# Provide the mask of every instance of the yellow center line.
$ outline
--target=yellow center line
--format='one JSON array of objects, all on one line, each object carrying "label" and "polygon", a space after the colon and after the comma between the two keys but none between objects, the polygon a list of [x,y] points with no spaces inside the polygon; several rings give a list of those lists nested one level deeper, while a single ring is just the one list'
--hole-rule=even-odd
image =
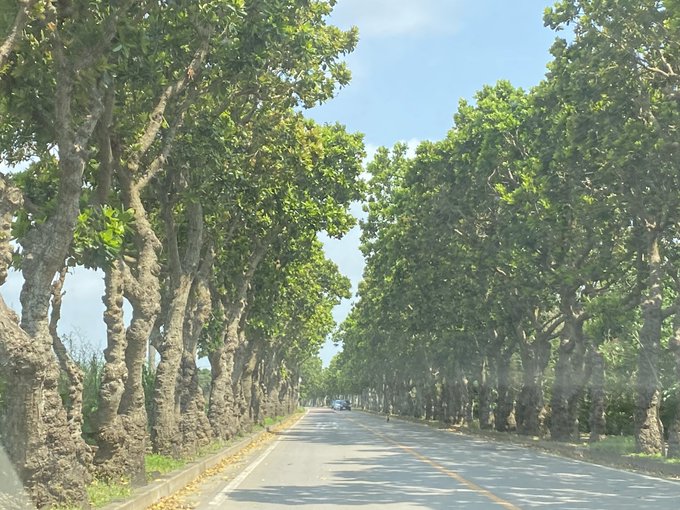
[{"label": "yellow center line", "polygon": [[482,495],[497,504],[509,510],[522,510],[508,501],[494,494],[488,490],[469,480],[457,473],[448,469],[410,447],[403,445],[382,433],[365,425],[360,423],[350,417],[349,419],[353,422],[389,443],[401,449],[444,474],[460,483],[478,494]]}]

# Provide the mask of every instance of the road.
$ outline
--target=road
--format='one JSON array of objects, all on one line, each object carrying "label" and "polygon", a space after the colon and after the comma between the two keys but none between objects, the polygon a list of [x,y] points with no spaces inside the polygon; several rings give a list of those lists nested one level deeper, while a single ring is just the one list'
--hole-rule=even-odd
[{"label": "road", "polygon": [[302,507],[312,510],[365,509],[519,509],[538,508],[561,509],[632,509],[677,510],[680,506],[680,484],[674,482],[560,458],[522,447],[479,440],[397,420],[387,422],[379,417],[358,412],[337,412],[325,409],[313,409],[295,426],[282,434],[273,442],[253,453],[243,464],[203,484],[199,493],[189,497],[186,502],[189,507],[207,510],[272,510]]}]

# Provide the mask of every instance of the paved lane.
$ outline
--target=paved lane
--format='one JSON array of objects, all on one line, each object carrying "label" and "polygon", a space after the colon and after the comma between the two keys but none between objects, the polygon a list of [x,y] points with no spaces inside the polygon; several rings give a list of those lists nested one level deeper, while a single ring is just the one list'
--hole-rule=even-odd
[{"label": "paved lane", "polygon": [[294,428],[284,433],[264,451],[250,460],[247,468],[201,496],[198,509],[217,509],[270,510],[304,507],[316,510],[351,508],[374,509],[492,509],[496,508],[613,509],[634,509],[677,510],[680,506],[680,484],[663,480],[559,458],[516,446],[486,442],[395,420],[388,423],[378,417],[361,413],[313,409]]}]

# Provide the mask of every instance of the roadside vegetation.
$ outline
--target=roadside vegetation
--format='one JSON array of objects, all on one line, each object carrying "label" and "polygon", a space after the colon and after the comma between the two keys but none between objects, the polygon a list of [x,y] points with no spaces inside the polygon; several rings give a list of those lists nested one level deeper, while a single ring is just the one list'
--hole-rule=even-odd
[{"label": "roadside vegetation", "polygon": [[503,81],[482,88],[471,101],[460,101],[451,130],[443,140],[422,143],[411,157],[404,145],[380,149],[368,168],[370,179],[361,244],[367,263],[356,304],[335,338],[344,348],[321,377],[325,385],[308,397],[345,396],[357,407],[440,422],[448,426],[499,431],[579,445],[585,436],[595,450],[673,459],[680,458],[680,194],[680,153],[678,142],[680,67],[680,3],[672,1],[605,2],[566,0],[545,11],[545,24],[566,35],[555,40],[545,80],[527,92]]},{"label": "roadside vegetation", "polygon": [[[501,80],[459,104],[451,130],[443,140],[423,142],[412,157],[404,144],[380,149],[367,167],[370,182],[362,180],[363,139],[338,124],[320,125],[304,117],[304,110],[329,100],[351,78],[343,58],[355,48],[359,34],[327,24],[336,0],[83,1],[20,0],[0,10],[0,163],[15,170],[0,176],[0,286],[11,269],[22,273],[23,283],[18,314],[0,298],[0,441],[38,508],[81,506],[96,498],[108,481],[125,481],[120,490],[147,483],[150,472],[160,472],[298,408],[300,398],[320,404],[342,396],[355,406],[460,427],[577,444],[586,436],[592,448],[663,459],[680,459],[680,74],[680,3],[676,0],[562,0],[546,11],[545,21],[557,34],[545,80],[528,92]],[[58,334],[64,284],[74,267],[96,270],[104,279],[106,349],[81,357],[76,344]],[[356,223],[348,208],[356,200],[366,203],[361,246],[367,265],[354,308],[335,336],[344,349],[325,370],[315,355],[335,326],[331,311],[350,292],[350,283],[324,254],[318,233],[340,238]],[[210,369],[199,369],[198,358],[207,358]]]},{"label": "roadside vegetation", "polygon": [[[304,117],[304,110],[328,100],[351,78],[342,58],[357,45],[356,30],[342,31],[326,22],[335,1],[224,0],[188,2],[21,0],[0,8],[0,163],[13,170],[0,177],[0,285],[12,268],[24,276],[19,315],[0,300],[0,440],[37,507],[79,506],[109,481],[125,480],[131,487],[146,483],[148,472],[172,468],[175,459],[185,459],[298,408],[300,365],[315,355],[334,326],[331,309],[349,293],[350,283],[325,256],[317,233],[341,238],[355,223],[348,206],[363,197],[362,161],[365,156],[362,137],[337,124],[320,125]],[[97,271],[104,279],[106,348],[83,358],[77,351],[79,342],[58,335],[64,284],[74,266]],[[210,369],[197,366],[199,356],[208,359]]]}]

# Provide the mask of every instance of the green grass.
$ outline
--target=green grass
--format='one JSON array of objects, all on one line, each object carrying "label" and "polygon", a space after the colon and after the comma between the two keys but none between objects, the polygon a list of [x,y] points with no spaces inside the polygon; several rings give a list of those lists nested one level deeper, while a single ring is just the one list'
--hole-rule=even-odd
[{"label": "green grass", "polygon": [[645,454],[636,452],[635,438],[632,436],[611,436],[599,442],[589,444],[589,449],[593,451],[619,455],[623,457],[657,460],[665,464],[680,464],[680,459],[662,457],[661,454]]},{"label": "green grass", "polygon": [[190,460],[195,460],[202,457],[214,454],[220,451],[229,445],[233,440],[227,441],[214,441],[207,445],[203,446],[199,448],[195,455],[192,456]]},{"label": "green grass", "polygon": [[676,458],[666,458],[661,456],[661,454],[652,454],[636,453],[626,454],[626,457],[646,459],[650,459],[660,461],[665,464],[680,464],[680,459]]},{"label": "green grass", "polygon": [[589,449],[593,451],[598,452],[622,455],[629,455],[635,453],[635,440],[633,436],[611,436],[601,441],[589,444]]},{"label": "green grass", "polygon": [[186,463],[186,461],[158,454],[149,454],[145,456],[145,468],[147,473],[156,473],[165,474],[183,467]]},{"label": "green grass", "polygon": [[271,426],[282,421],[285,417],[281,416],[276,416],[275,418],[271,418],[269,417],[264,419],[263,425],[266,427],[267,426]]},{"label": "green grass", "polygon": [[90,502],[94,508],[99,508],[116,499],[123,499],[128,497],[132,494],[132,489],[127,481],[123,480],[117,483],[108,483],[98,480],[94,480],[87,488],[88,497]]},{"label": "green grass", "polygon": [[[145,468],[147,476],[152,473],[163,475],[181,468],[191,461],[220,451],[235,440],[225,441],[216,441],[202,448],[191,459],[177,459],[157,454],[149,454],[145,456]],[[128,482],[124,480],[116,483],[94,480],[87,488],[88,498],[93,508],[100,508],[117,499],[124,499],[131,496],[132,490]],[[274,418],[266,418],[262,427],[252,427],[256,430],[281,422],[285,417],[278,416]],[[70,508],[64,507],[57,510],[73,510]],[[242,431],[237,437],[245,435]]]}]

